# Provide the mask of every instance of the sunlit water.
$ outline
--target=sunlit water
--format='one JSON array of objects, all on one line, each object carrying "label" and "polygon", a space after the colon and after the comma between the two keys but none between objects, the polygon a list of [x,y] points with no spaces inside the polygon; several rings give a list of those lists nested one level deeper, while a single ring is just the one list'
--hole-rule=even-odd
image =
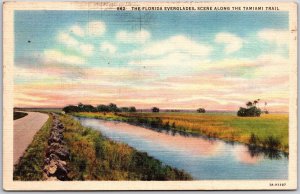
[{"label": "sunlit water", "polygon": [[165,131],[161,132],[120,122],[110,121],[105,121],[97,119],[83,118],[77,118],[83,126],[90,127],[99,131],[107,137],[116,141],[125,143],[134,148],[140,151],[146,152],[150,155],[166,164],[183,170],[191,174],[194,179],[204,180],[215,179],[223,180],[227,179],[288,179],[288,158],[279,153],[254,153],[245,145],[236,143],[232,144],[219,140],[214,140],[201,137],[184,136]]}]

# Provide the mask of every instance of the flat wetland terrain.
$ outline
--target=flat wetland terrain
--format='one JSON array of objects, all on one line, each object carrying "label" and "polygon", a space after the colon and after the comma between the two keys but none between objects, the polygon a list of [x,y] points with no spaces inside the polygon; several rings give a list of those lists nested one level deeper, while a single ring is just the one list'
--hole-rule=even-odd
[{"label": "flat wetland terrain", "polygon": [[288,114],[263,114],[259,117],[239,117],[233,114],[215,113],[207,113],[203,114],[199,113],[171,113],[167,112],[155,113],[91,113],[85,112],[83,113],[74,113],[75,116],[124,121],[130,123],[139,124],[139,120],[144,121],[140,124],[145,124],[145,119],[149,121],[158,120],[161,122],[157,127],[170,128],[179,131],[188,132],[217,138],[229,141],[241,142],[249,145],[253,144],[257,146],[277,149],[288,153]]},{"label": "flat wetland terrain", "polygon": [[[282,151],[288,154],[288,123],[289,119],[288,114],[263,114],[259,117],[239,117],[232,113],[202,113],[180,112],[161,112],[157,113],[141,112],[74,112],[69,114],[60,114],[59,119],[65,127],[64,136],[64,140],[70,151],[70,158],[67,162],[68,170],[68,180],[189,180],[193,177],[181,168],[173,167],[172,162],[168,165],[145,152],[139,151],[128,145],[108,138],[99,131],[89,127],[85,127],[78,121],[71,116],[100,119],[104,120],[124,122],[133,125],[140,126],[143,128],[135,127],[136,130],[146,130],[145,128],[153,129],[157,131],[166,130],[169,132],[177,132],[182,135],[191,134],[220,139],[229,142],[239,142],[251,146],[260,150],[277,151]],[[45,180],[43,169],[46,150],[52,124],[52,117],[50,113],[49,119],[35,136],[33,141],[28,148],[19,162],[14,168],[14,180]],[[218,141],[219,142],[204,144],[207,146],[207,150],[196,157],[200,162],[206,161],[218,166],[220,161],[224,162],[225,158],[219,158],[210,160],[205,158],[199,159],[209,151],[209,147],[225,144]],[[209,178],[211,173],[206,174],[205,167],[201,166],[195,170],[199,170],[201,178]],[[254,151],[252,156],[245,159],[245,155],[239,156],[248,161],[260,160],[259,152],[255,154]],[[286,161],[283,159],[277,162],[279,165],[284,166]],[[195,138],[185,138],[185,141],[196,141]],[[248,165],[246,170],[250,170],[256,166]],[[262,166],[260,170],[265,170],[268,175],[268,169]],[[187,153],[183,153],[184,157],[188,157],[189,147]],[[239,165],[241,172],[245,166]],[[199,142],[207,142],[199,138]],[[276,177],[281,177],[281,175],[273,175]],[[41,112],[48,112],[45,109]],[[195,171],[190,169],[190,173]],[[189,162],[193,163],[193,159]],[[211,175],[215,178],[216,175]]]}]

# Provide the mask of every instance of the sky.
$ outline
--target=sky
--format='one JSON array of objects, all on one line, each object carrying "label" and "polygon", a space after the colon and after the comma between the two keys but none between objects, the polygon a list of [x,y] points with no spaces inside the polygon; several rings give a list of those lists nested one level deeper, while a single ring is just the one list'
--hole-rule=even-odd
[{"label": "sky", "polygon": [[202,107],[208,110],[222,110],[235,111],[249,101],[261,99],[260,104],[262,108],[267,101],[268,111],[288,111],[289,97],[289,23],[288,12],[181,12],[177,11],[171,12],[148,11],[150,12],[128,11],[124,12],[118,11],[15,11],[14,98],[14,107],[63,107],[67,105],[79,103],[97,105],[102,104],[115,103],[119,106],[135,106],[139,108],[149,108],[156,106],[162,109],[195,109]]}]

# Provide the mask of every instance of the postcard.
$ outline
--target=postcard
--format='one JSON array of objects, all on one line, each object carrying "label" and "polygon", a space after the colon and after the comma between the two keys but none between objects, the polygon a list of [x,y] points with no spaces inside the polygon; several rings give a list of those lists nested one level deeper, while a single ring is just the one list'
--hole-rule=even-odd
[{"label": "postcard", "polygon": [[3,100],[3,189],[8,190],[210,190],[292,190],[297,188],[297,4],[292,2],[106,2],[4,2],[3,7],[3,49]]}]

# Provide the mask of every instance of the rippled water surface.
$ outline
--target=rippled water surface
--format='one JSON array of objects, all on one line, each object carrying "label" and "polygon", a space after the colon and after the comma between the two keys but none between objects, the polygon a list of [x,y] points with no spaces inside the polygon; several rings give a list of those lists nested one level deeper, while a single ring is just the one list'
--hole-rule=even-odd
[{"label": "rippled water surface", "polygon": [[288,179],[288,158],[279,153],[265,153],[252,151],[245,145],[236,143],[230,144],[220,140],[215,140],[199,137],[183,136],[170,131],[159,132],[141,127],[135,126],[120,122],[110,121],[105,121],[96,119],[84,118],[77,118],[83,126],[90,127],[99,131],[107,137],[116,141],[123,142],[140,151],[145,152],[166,164],[184,170],[192,175],[194,179],[206,180],[213,179],[221,179],[225,180],[236,179]]}]

